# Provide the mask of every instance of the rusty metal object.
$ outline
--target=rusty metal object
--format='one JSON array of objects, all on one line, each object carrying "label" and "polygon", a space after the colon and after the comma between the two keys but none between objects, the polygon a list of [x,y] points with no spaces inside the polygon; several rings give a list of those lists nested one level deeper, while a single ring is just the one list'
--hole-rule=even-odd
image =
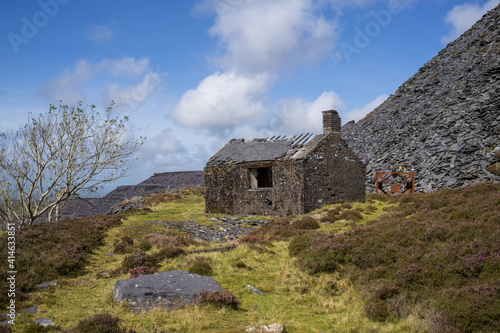
[{"label": "rusty metal object", "polygon": [[415,179],[414,172],[376,172],[375,179],[376,177],[376,193],[379,194],[379,191],[386,195],[397,194],[414,193],[414,189]]}]

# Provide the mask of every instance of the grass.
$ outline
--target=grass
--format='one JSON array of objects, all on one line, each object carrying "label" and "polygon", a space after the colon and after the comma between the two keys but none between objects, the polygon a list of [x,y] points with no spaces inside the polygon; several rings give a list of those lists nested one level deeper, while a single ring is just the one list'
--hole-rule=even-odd
[{"label": "grass", "polygon": [[[500,203],[498,185],[489,184],[457,190],[394,198],[369,195],[365,204],[339,204],[327,206],[304,216],[281,218],[253,231],[238,247],[228,252],[190,253],[185,251],[221,245],[187,242],[181,237],[172,236],[176,230],[160,235],[166,228],[145,222],[152,220],[176,221],[191,220],[204,225],[213,223],[204,213],[203,196],[185,189],[183,193],[152,200],[148,209],[123,217],[122,222],[106,229],[93,249],[86,251],[83,269],[53,277],[60,283],[54,288],[32,292],[19,302],[18,309],[36,304],[40,307],[37,315],[18,314],[15,332],[22,332],[24,326],[36,318],[48,317],[63,329],[75,326],[83,319],[98,314],[106,313],[119,318],[121,326],[140,332],[164,331],[169,332],[241,332],[250,326],[282,323],[291,332],[430,332],[464,325],[463,318],[470,317],[469,305],[479,314],[491,314],[492,318],[487,325],[480,326],[486,333],[498,327],[491,306],[496,306],[494,281],[499,280],[498,265],[494,260],[494,242],[496,238]],[[162,259],[157,265],[158,271],[187,270],[202,262],[211,269],[211,275],[221,286],[242,300],[238,310],[210,305],[195,305],[167,313],[159,308],[147,313],[135,314],[124,304],[114,303],[111,294],[117,280],[128,278],[128,274],[119,271],[125,257],[144,250],[140,244],[152,240],[146,254],[154,255],[171,246],[184,251],[177,251],[175,256]],[[105,254],[114,251],[115,245],[127,235],[133,240],[130,252],[111,256]],[[439,250],[449,251],[442,274],[430,268],[442,262],[431,256]],[[328,260],[335,262],[334,269],[325,270],[318,261],[317,252],[329,268]],[[265,296],[256,295],[246,288],[251,285],[264,292]],[[484,255],[486,261],[478,268],[476,255]],[[333,253],[323,253],[325,243],[334,248]],[[349,248],[335,247],[347,240],[351,240]],[[452,281],[450,288],[443,288],[443,281]],[[61,237],[68,240],[67,248],[76,239]],[[474,298],[479,292],[487,298]],[[30,268],[32,276],[38,272],[35,268]],[[291,244],[296,244],[295,251],[290,251]],[[478,245],[474,247],[473,238],[477,238]],[[309,267],[319,267],[314,272]]]}]

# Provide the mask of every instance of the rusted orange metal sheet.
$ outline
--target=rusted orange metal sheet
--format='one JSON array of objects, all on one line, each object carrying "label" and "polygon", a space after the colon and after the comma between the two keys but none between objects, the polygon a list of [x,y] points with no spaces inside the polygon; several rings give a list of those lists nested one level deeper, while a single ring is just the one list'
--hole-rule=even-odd
[{"label": "rusted orange metal sheet", "polygon": [[379,194],[379,191],[387,195],[397,194],[414,193],[415,177],[413,172],[376,172],[376,193]]}]

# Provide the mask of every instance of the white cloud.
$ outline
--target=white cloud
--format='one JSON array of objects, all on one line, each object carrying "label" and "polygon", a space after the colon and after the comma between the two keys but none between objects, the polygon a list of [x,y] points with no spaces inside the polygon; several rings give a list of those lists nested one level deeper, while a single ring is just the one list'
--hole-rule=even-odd
[{"label": "white cloud", "polygon": [[90,27],[89,32],[85,35],[93,41],[99,44],[104,44],[108,42],[114,37],[114,33],[112,29],[111,28],[112,23],[108,25],[94,25]]},{"label": "white cloud", "polygon": [[240,126],[237,131],[238,135],[236,136],[239,138],[243,138],[247,140],[251,140],[255,138],[265,138],[274,135],[270,129],[261,127],[259,128],[253,124],[247,124]]},{"label": "white cloud", "polygon": [[151,168],[152,165],[161,164],[165,164],[171,156],[185,152],[185,147],[173,134],[172,129],[165,129],[159,134],[153,137],[147,139],[147,140],[141,148],[139,155],[143,164],[147,164],[146,169]]},{"label": "white cloud", "polygon": [[390,95],[384,94],[377,97],[362,107],[361,108],[357,108],[346,113],[342,118],[342,123],[344,124],[352,120],[356,121],[356,122],[360,120],[386,100],[389,96]]},{"label": "white cloud", "polygon": [[486,12],[494,8],[499,4],[499,0],[490,0],[481,6],[477,4],[471,3],[465,3],[461,5],[454,6],[445,16],[445,22],[446,22],[452,25],[452,31],[441,39],[444,45],[454,40],[459,37],[462,33],[471,28],[473,24],[479,20]]},{"label": "white cloud", "polygon": [[246,76],[239,75],[234,72],[222,73],[218,72],[205,78],[204,80],[200,82],[197,88],[186,92],[184,94],[172,112],[172,114],[179,123],[185,126],[197,128],[205,127],[214,130],[224,130],[233,128],[252,118],[257,117],[264,113],[264,108],[260,100],[268,84],[268,78],[266,75]]},{"label": "white cloud", "polygon": [[150,63],[148,58],[135,59],[134,57],[122,57],[124,58],[113,60],[105,59],[100,62],[96,64],[96,67],[102,70],[106,70],[110,72],[113,76],[122,77],[131,77],[140,75],[146,71]]},{"label": "white cloud", "polygon": [[139,152],[138,156],[141,163],[139,167],[144,171],[153,172],[159,172],[185,170],[201,170],[210,156],[204,147],[197,145],[188,150],[183,143],[183,139],[177,136],[172,129],[166,129],[156,136],[149,138]]},{"label": "white cloud", "polygon": [[80,60],[73,71],[66,69],[57,77],[49,81],[42,89],[42,94],[52,102],[63,100],[68,103],[70,103],[82,100],[82,94],[78,91],[78,87],[92,78],[98,71],[94,66],[85,60]]},{"label": "white cloud", "polygon": [[215,1],[217,17],[215,23],[209,31],[211,35],[218,38],[224,47],[226,54],[219,59],[219,63],[225,70],[235,70],[249,72],[268,72],[290,67],[300,63],[310,63],[324,58],[331,51],[336,35],[336,24],[328,21],[320,15],[314,12],[313,0],[240,0],[237,4],[227,3],[227,0]]},{"label": "white cloud", "polygon": [[106,97],[106,102],[114,101],[116,109],[122,108],[133,109],[137,108],[140,105],[147,99],[163,81],[163,79],[158,72],[147,72],[144,76],[142,81],[133,86],[126,87],[121,89],[117,84],[109,84]]},{"label": "white cloud", "polygon": [[[135,77],[144,73],[149,65],[149,58],[136,59],[132,57],[124,57],[119,59],[104,59],[96,63],[92,63],[84,59],[77,62],[76,66],[73,70],[69,69],[64,69],[62,73],[45,84],[41,91],[42,95],[52,102],[56,102],[62,100],[66,103],[73,103],[83,99],[84,95],[81,90],[81,87],[92,79],[96,75],[101,72],[107,72],[116,77]],[[116,90],[113,85],[110,86]]]},{"label": "white cloud", "polygon": [[165,129],[159,134],[147,140],[144,145],[141,149],[142,153],[154,153],[152,154],[161,153],[166,154],[173,153],[184,152],[185,148],[179,139],[174,136],[172,129]]},{"label": "white cloud", "polygon": [[301,99],[286,100],[282,101],[280,109],[276,114],[277,121],[276,126],[278,130],[285,131],[290,134],[295,134],[309,132],[314,133],[318,133],[322,132],[322,111],[341,108],[343,103],[339,96],[335,93],[330,91],[325,91],[314,101],[308,101]]},{"label": "white cloud", "polygon": [[[262,130],[253,131],[249,128],[265,123],[266,109],[262,101],[274,79],[282,70],[291,69],[298,65],[309,64],[322,60],[329,54],[337,37],[337,23],[328,21],[317,11],[319,8],[314,0],[206,0],[197,7],[198,11],[214,10],[216,16],[214,24],[209,31],[212,36],[218,39],[222,47],[223,54],[214,60],[222,70],[203,79],[196,88],[185,92],[172,113],[177,122],[185,126],[197,128],[207,128],[213,132],[224,132],[238,127],[245,135],[259,134]],[[273,127],[269,124],[263,124],[268,128]]]}]

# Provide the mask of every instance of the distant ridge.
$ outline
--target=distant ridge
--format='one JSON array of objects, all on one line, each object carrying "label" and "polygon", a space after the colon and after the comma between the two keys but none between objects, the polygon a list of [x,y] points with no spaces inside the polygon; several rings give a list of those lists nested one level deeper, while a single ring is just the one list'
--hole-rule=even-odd
[{"label": "distant ridge", "polygon": [[144,196],[159,191],[171,188],[176,188],[200,186],[204,186],[204,171],[179,171],[177,172],[171,172],[157,173],[136,185],[130,185],[120,186],[103,197],[105,199],[113,199],[118,198],[122,200],[140,196]]},{"label": "distant ridge", "polygon": [[106,214],[112,206],[127,199],[131,199],[135,197],[142,197],[160,191],[177,188],[200,186],[204,186],[204,171],[181,171],[175,172],[156,173],[147,179],[136,185],[119,186],[114,190],[110,192],[101,198],[79,199],[73,199],[64,203],[61,208],[61,219],[85,217],[100,214]]},{"label": "distant ridge", "polygon": [[488,180],[500,181],[500,177],[489,172],[486,168],[490,165],[500,161],[497,155],[500,150],[500,5],[486,14],[471,28],[455,41],[450,43],[412,77],[401,85],[396,92],[363,119],[343,132],[343,137],[351,148],[367,165],[367,190],[374,191],[374,175],[376,171],[395,171],[399,166],[416,173],[416,190],[426,192],[444,188],[454,188]]}]

